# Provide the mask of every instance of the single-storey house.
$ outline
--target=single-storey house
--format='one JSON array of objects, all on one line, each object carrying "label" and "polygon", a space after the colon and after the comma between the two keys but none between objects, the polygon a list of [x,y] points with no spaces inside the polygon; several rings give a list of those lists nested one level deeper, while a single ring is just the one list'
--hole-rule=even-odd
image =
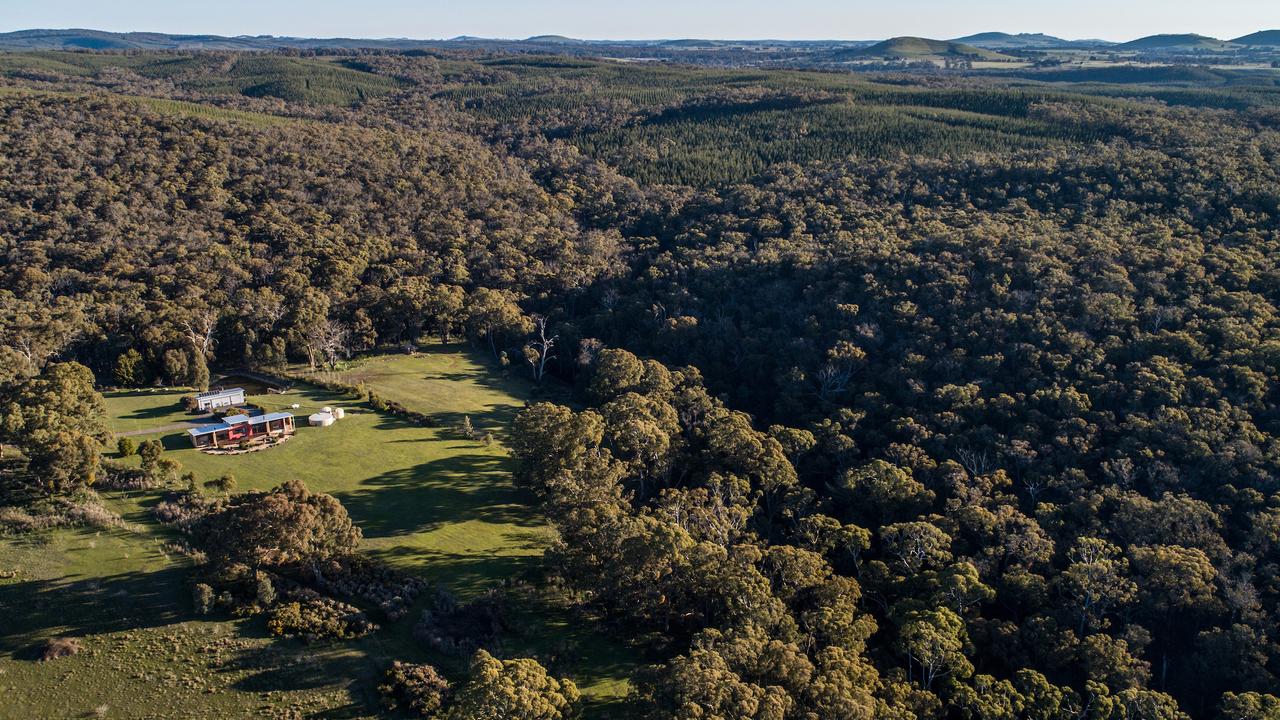
[{"label": "single-storey house", "polygon": [[207,411],[223,407],[229,407],[245,404],[245,390],[241,388],[231,388],[198,394],[196,398],[198,409],[202,411]]},{"label": "single-storey house", "polygon": [[193,428],[187,431],[195,448],[216,448],[232,445],[239,445],[247,441],[290,435],[295,431],[295,421],[292,413],[278,412],[257,416],[238,415],[226,417],[222,422]]}]

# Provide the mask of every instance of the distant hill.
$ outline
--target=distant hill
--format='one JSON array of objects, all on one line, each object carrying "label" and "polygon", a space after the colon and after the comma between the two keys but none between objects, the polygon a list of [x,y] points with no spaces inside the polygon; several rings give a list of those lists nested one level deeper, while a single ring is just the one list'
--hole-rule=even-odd
[{"label": "distant hill", "polygon": [[1254,33],[1230,41],[1235,44],[1258,46],[1280,46],[1280,30],[1267,30]]},{"label": "distant hill", "polygon": [[541,35],[527,38],[524,42],[543,44],[569,45],[584,44],[586,41],[559,35]]},{"label": "distant hill", "polygon": [[440,42],[402,39],[302,38],[263,36],[176,35],[145,32],[117,33],[86,29],[32,29],[0,34],[0,49],[8,50],[273,50],[289,48],[306,49],[410,49],[433,45]]},{"label": "distant hill", "polygon": [[678,39],[662,41],[658,44],[663,47],[678,48],[698,48],[717,47],[726,44],[725,41],[721,41],[705,39],[691,39]]},{"label": "distant hill", "polygon": [[1076,44],[1071,41],[1041,33],[1030,33],[1012,34],[1000,32],[987,32],[954,39],[949,42],[970,45],[976,47],[995,50],[1010,49],[1056,48],[1070,47]]},{"label": "distant hill", "polygon": [[866,48],[840,52],[836,54],[839,59],[876,58],[928,59],[935,58],[968,59],[995,61],[1009,61],[1017,59],[994,51],[960,43],[916,37],[897,37],[878,43]]},{"label": "distant hill", "polygon": [[1177,50],[1181,51],[1192,50],[1229,50],[1235,46],[1231,43],[1207,36],[1193,34],[1164,34],[1148,36],[1114,46],[1115,50],[1131,50],[1148,51]]}]

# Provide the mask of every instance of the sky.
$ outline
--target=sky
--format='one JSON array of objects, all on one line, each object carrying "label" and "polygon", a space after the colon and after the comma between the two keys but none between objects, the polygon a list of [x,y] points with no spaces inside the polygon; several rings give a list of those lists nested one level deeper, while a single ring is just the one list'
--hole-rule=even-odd
[{"label": "sky", "polygon": [[644,0],[626,3],[602,0],[201,0],[0,0],[0,30],[77,27],[103,30],[236,35],[285,35],[305,37],[402,37],[433,39],[467,35],[508,38],[553,34],[590,39],[711,38],[724,39],[880,39],[902,35],[949,38],[987,31],[1043,32],[1071,39],[1096,38],[1121,41],[1156,33],[1197,33],[1228,39],[1264,29],[1280,29],[1280,0],[827,0]]}]

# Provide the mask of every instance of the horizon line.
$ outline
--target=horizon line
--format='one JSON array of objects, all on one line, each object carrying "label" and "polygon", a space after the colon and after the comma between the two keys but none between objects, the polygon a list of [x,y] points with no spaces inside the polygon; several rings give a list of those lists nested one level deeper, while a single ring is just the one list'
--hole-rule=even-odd
[{"label": "horizon line", "polygon": [[[226,34],[214,32],[178,32],[158,30],[106,30],[90,27],[23,27],[10,30],[0,30],[0,34],[11,34],[25,32],[56,32],[79,31],[101,32],[119,35],[138,34],[162,35],[174,37],[215,37],[231,39],[244,38],[262,38],[304,40],[357,40],[372,41],[446,42],[464,38],[495,41],[522,42],[537,38],[556,37],[587,43],[634,42],[653,42],[691,40],[703,40],[719,42],[876,42],[905,37],[917,37],[926,39],[951,40],[992,33],[1001,33],[1013,36],[1026,35],[1043,35],[1071,42],[1088,42],[1093,41],[1121,43],[1148,37],[1187,35],[1196,35],[1226,42],[1234,38],[1220,38],[1196,32],[1166,32],[1143,35],[1127,40],[1116,40],[1098,36],[1082,38],[1070,38],[1043,31],[1004,32],[990,30],[964,34],[949,38],[902,34],[878,38],[798,37],[716,37],[695,35],[650,37],[604,37],[590,38],[548,33],[538,33],[522,37],[506,37],[477,35],[466,33],[438,37],[333,35],[306,35],[263,33]],[[1245,37],[1251,34],[1274,30],[1265,28],[1236,37]]]}]

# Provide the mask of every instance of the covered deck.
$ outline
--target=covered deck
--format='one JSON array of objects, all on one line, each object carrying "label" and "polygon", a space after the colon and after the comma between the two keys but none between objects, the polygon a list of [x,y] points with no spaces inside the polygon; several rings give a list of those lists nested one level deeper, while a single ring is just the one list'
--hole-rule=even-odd
[{"label": "covered deck", "polygon": [[290,435],[295,432],[295,421],[292,413],[278,412],[256,416],[240,415],[227,417],[222,422],[193,428],[187,431],[195,448],[210,448],[236,447],[264,441],[268,438]]}]

